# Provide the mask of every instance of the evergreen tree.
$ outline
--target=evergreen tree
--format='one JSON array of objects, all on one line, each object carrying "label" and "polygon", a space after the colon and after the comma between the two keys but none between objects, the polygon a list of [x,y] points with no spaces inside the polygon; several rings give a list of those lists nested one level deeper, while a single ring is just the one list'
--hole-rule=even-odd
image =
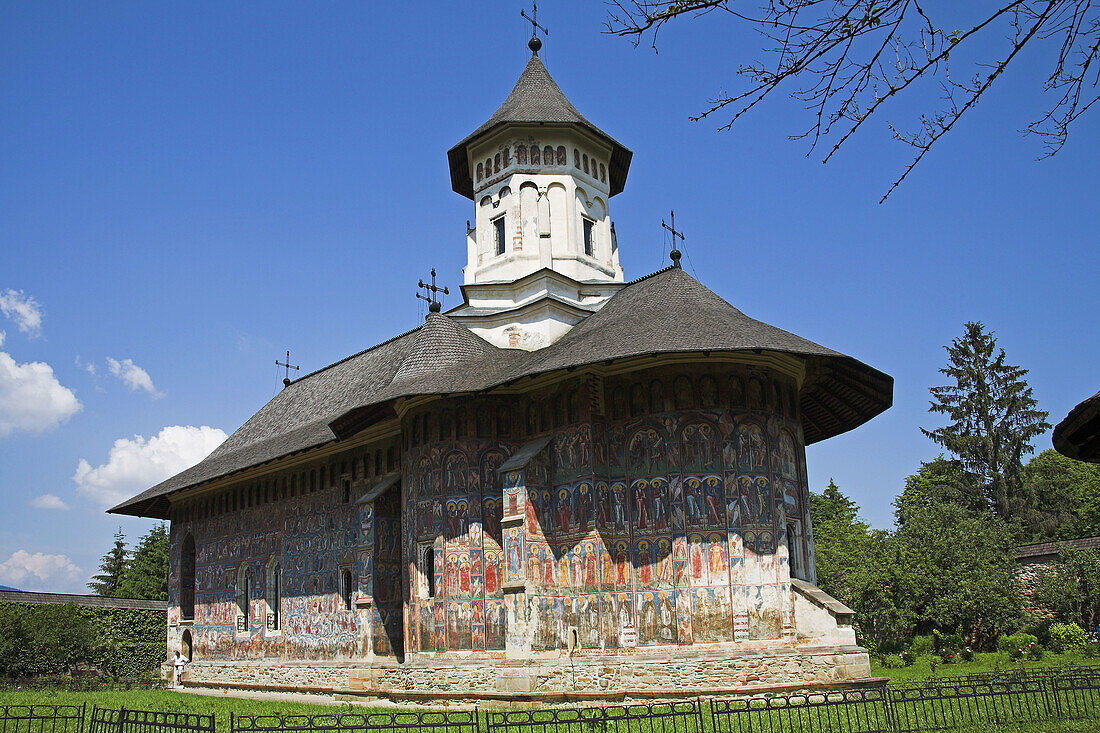
[{"label": "evergreen tree", "polygon": [[156,600],[168,600],[167,575],[168,571],[169,539],[167,529],[163,523],[157,523],[141,539],[133,554],[132,559],[119,587],[117,596],[121,597]]},{"label": "evergreen tree", "polygon": [[111,597],[119,597],[118,592],[127,571],[129,555],[126,547],[124,534],[120,526],[115,536],[114,546],[101,558],[99,574],[93,576],[92,581],[86,585],[97,595]]},{"label": "evergreen tree", "polygon": [[951,379],[951,384],[931,388],[930,411],[946,415],[949,421],[948,425],[932,430],[921,429],[926,436],[958,458],[964,479],[969,485],[966,492],[981,490],[991,509],[999,516],[1016,524],[1030,525],[1033,509],[1027,508],[1021,487],[1022,457],[1034,451],[1030,441],[1051,427],[1046,421],[1048,413],[1040,410],[1024,377],[1028,370],[1007,363],[1004,350],[997,348],[995,336],[980,322],[966,322],[964,335],[945,347],[948,354],[948,365],[939,371]]}]

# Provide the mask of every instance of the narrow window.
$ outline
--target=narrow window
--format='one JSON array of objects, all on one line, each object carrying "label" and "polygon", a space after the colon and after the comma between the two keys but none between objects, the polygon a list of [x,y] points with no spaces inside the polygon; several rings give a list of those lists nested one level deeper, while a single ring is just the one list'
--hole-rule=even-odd
[{"label": "narrow window", "polygon": [[589,256],[593,256],[594,246],[593,242],[594,236],[594,221],[587,219],[583,219],[583,231],[584,253]]},{"label": "narrow window", "polygon": [[427,584],[427,598],[434,598],[435,594],[434,551],[434,547],[428,547],[424,553],[424,573],[426,577]]},{"label": "narrow window", "polygon": [[495,246],[497,255],[501,255],[505,253],[505,216],[500,216],[492,222],[495,234]]},{"label": "narrow window", "polygon": [[790,565],[790,574],[795,577],[802,577],[800,545],[799,539],[793,524],[787,524],[787,537]]},{"label": "narrow window", "polygon": [[180,582],[181,610],[181,615],[184,620],[193,620],[195,607],[195,570],[196,558],[195,543],[192,535],[188,534],[184,540],[181,555],[181,578]]},{"label": "narrow window", "polygon": [[351,482],[347,480],[344,480],[343,485],[343,503],[350,503],[351,493]]},{"label": "narrow window", "polygon": [[280,567],[276,563],[271,570],[269,610],[268,622],[268,629],[272,631],[279,630],[280,626],[279,610],[280,608]]},{"label": "narrow window", "polygon": [[345,569],[343,572],[343,602],[345,611],[350,611],[352,608],[352,575],[350,571]]}]

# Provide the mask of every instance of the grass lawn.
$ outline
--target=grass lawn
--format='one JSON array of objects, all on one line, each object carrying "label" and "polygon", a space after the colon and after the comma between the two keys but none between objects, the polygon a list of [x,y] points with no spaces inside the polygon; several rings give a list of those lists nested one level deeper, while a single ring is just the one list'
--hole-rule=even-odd
[{"label": "grass lawn", "polygon": [[0,705],[20,704],[75,705],[87,703],[90,717],[92,706],[117,709],[123,707],[130,709],[209,714],[215,713],[218,730],[228,730],[230,713],[251,715],[281,713],[314,714],[323,713],[331,714],[344,712],[361,713],[369,712],[368,708],[359,705],[343,704],[339,705],[244,699],[224,695],[214,696],[184,693],[170,690],[140,690],[93,692],[72,692],[52,690],[22,690],[2,689],[0,693]]},{"label": "grass lawn", "polygon": [[1009,672],[1020,670],[1034,670],[1080,666],[1100,666],[1100,659],[1086,658],[1078,654],[1058,654],[1047,652],[1040,661],[1011,661],[1005,653],[976,653],[972,661],[955,664],[938,664],[934,671],[932,665],[934,658],[930,655],[919,657],[912,666],[893,669],[884,668],[877,660],[872,659],[871,668],[873,677],[888,677],[891,683],[898,684],[918,683],[934,677],[951,677],[976,673]]}]

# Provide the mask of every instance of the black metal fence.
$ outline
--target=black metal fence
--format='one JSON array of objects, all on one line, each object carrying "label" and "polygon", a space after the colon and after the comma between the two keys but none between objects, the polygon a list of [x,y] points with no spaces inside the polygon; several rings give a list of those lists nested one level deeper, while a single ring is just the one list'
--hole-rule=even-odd
[{"label": "black metal fence", "polygon": [[445,732],[462,733],[480,733],[480,717],[476,708],[468,711],[399,711],[358,714],[276,715],[231,715],[230,733],[439,733]]},{"label": "black metal fence", "polygon": [[87,704],[79,705],[0,705],[0,733],[83,733]]},{"label": "black metal fence", "polygon": [[486,733],[704,733],[702,703],[698,700],[583,708],[550,708],[535,710],[494,711],[487,714]]},{"label": "black metal fence", "polygon": [[175,712],[131,710],[123,708],[116,710],[93,707],[88,733],[214,733],[215,718],[213,714],[209,715]]},{"label": "black metal fence", "polygon": [[[404,711],[302,715],[230,715],[229,733],[905,733],[1100,718],[1100,666],[1057,670],[935,678],[918,684],[894,685],[832,691],[600,706],[528,709]],[[215,733],[215,716],[186,713],[94,708],[88,716],[86,705],[0,705],[0,733]]]}]

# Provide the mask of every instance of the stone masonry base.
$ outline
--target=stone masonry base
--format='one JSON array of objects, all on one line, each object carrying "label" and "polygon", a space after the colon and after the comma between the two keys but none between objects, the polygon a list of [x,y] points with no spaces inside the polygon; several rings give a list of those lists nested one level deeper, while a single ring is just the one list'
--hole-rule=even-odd
[{"label": "stone masonry base", "polygon": [[857,646],[832,646],[699,654],[563,657],[516,659],[472,659],[464,661],[420,659],[373,666],[350,662],[273,662],[261,660],[197,661],[189,665],[184,684],[247,689],[288,690],[412,700],[525,700],[558,701],[571,699],[680,698],[707,695],[845,686],[871,681],[868,652]]}]

